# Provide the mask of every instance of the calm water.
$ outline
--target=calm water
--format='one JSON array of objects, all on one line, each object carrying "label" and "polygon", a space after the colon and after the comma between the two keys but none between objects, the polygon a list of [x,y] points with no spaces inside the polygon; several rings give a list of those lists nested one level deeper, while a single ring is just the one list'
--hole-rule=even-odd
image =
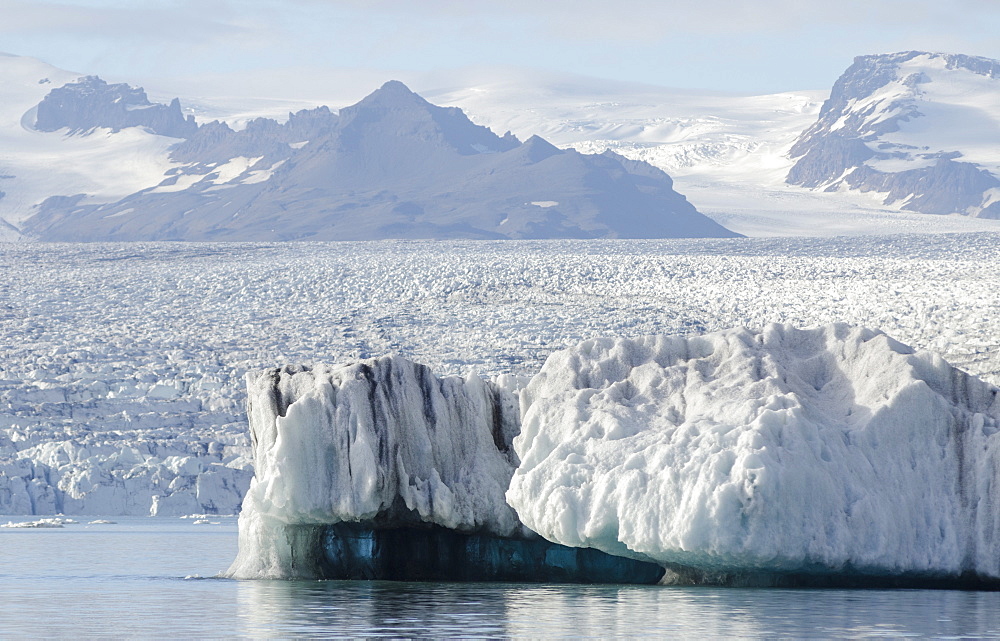
[{"label": "calm water", "polygon": [[[679,636],[684,637],[890,637],[915,636],[1000,638],[1000,593],[908,590],[898,591],[786,590],[432,583],[230,581],[211,577],[228,566],[236,551],[236,519],[215,519],[218,525],[195,525],[191,520],[115,518],[116,525],[88,525],[83,517],[80,524],[52,530],[0,529],[0,637],[222,637],[227,636],[282,637],[378,636],[549,637]],[[0,522],[29,520],[25,517],[3,517]]]}]

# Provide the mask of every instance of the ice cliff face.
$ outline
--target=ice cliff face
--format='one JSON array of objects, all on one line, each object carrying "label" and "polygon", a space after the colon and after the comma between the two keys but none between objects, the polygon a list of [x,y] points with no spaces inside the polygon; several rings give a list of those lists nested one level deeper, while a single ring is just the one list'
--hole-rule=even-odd
[{"label": "ice cliff face", "polygon": [[935,214],[957,213],[990,218],[1000,218],[1000,110],[1000,61],[960,55],[913,52],[858,57],[836,83],[815,124],[805,131],[791,148],[790,156],[798,159],[787,176],[788,183],[827,190],[852,189],[884,195],[884,204],[894,204],[906,210]]},{"label": "ice cliff face", "polygon": [[678,580],[730,580],[749,573],[833,574],[1000,577],[1000,508],[995,490],[1000,482],[1000,391],[926,353],[917,353],[878,332],[839,324],[806,331],[775,324],[759,332],[737,329],[691,338],[595,339],[552,355],[522,394],[523,426],[514,446],[522,460],[506,496],[525,524],[552,541],[656,561],[675,571]]},{"label": "ice cliff face", "polygon": [[116,133],[127,127],[144,127],[157,134],[177,138],[184,138],[194,134],[198,127],[193,117],[182,115],[179,99],[175,99],[168,105],[150,103],[143,89],[123,83],[110,85],[97,76],[87,76],[54,89],[37,105],[35,127],[38,131],[51,132],[66,128],[73,133],[86,132],[96,128],[106,128]]},{"label": "ice cliff face", "polygon": [[321,536],[321,530],[309,526],[358,523],[371,527],[440,527],[463,532],[485,532],[498,536],[516,536],[525,534],[513,510],[503,499],[517,460],[510,444],[518,428],[518,406],[513,394],[471,375],[468,379],[435,377],[428,368],[397,356],[332,367],[276,369],[248,377],[249,392],[248,411],[254,451],[255,476],[243,505],[240,521],[240,555],[229,572],[235,576],[311,576],[320,561],[302,557],[318,553],[318,543],[296,539]]},{"label": "ice cliff face", "polygon": [[[252,475],[250,452],[238,410],[212,391],[210,375],[202,391],[196,385],[184,392],[180,386],[165,382],[150,382],[145,372],[119,381],[107,368],[70,384],[39,374],[34,380],[38,387],[27,389],[10,380],[0,380],[0,400],[6,409],[0,414],[0,514],[82,514],[171,516],[193,514],[236,514]],[[91,356],[85,350],[66,352],[73,361]]]},{"label": "ice cliff face", "polygon": [[360,102],[335,114],[324,108],[293,114],[285,124],[261,118],[237,133],[221,123],[206,124],[173,149],[171,158],[177,164],[159,184],[111,203],[91,204],[81,195],[47,198],[24,226],[25,234],[44,240],[361,240],[389,238],[600,238],[734,237],[733,233],[704,216],[674,190],[671,178],[657,168],[612,154],[590,155],[559,149],[535,136],[522,143],[510,134],[502,137],[469,121],[460,109],[433,106],[398,82],[390,82]]}]

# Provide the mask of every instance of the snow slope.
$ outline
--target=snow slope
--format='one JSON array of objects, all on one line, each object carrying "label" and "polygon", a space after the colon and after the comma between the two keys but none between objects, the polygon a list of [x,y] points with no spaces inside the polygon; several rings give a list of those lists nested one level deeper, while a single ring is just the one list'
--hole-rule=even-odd
[{"label": "snow slope", "polygon": [[[932,218],[900,211],[897,204],[886,205],[879,195],[854,192],[825,192],[788,184],[784,180],[796,161],[787,154],[798,137],[815,122],[828,91],[801,91],[761,96],[753,96],[678,90],[598,79],[519,72],[485,82],[477,76],[460,78],[458,86],[440,89],[429,87],[421,92],[439,104],[462,106],[474,121],[500,131],[509,129],[518,135],[535,130],[557,145],[587,152],[610,149],[625,156],[645,160],[669,173],[680,190],[702,211],[734,231],[753,236],[828,235],[999,230],[993,221],[971,221],[960,217]],[[940,128],[941,137],[948,137],[954,122]]]},{"label": "snow slope", "polygon": [[[0,220],[17,227],[36,212],[37,205],[50,196],[61,195],[88,194],[86,202],[108,202],[159,182],[171,166],[165,151],[176,139],[151,134],[133,127],[114,133],[104,128],[86,135],[71,135],[67,131],[41,132],[34,128],[35,108],[52,89],[77,79],[78,74],[61,70],[32,58],[0,54],[0,192]],[[17,235],[5,225],[0,225],[0,239],[12,239]]]},{"label": "snow slope", "polygon": [[760,330],[734,329],[696,337],[658,336],[635,339],[594,339],[552,355],[521,395],[523,426],[514,444],[521,461],[506,497],[525,524],[550,540],[572,546],[595,547],[614,554],[661,562],[687,580],[730,574],[776,573],[958,576],[967,573],[1000,579],[1000,510],[994,490],[1000,479],[1000,390],[953,368],[933,353],[918,353],[877,331],[837,324],[804,331],[788,325],[770,325]]},{"label": "snow slope", "polygon": [[852,189],[878,194],[887,203],[912,211],[936,214],[961,214],[1000,219],[1000,180],[1000,61],[967,56],[913,51],[891,54],[858,57],[835,84],[832,95],[824,105],[816,123],[803,133],[790,152],[796,163],[787,176],[790,183],[829,190]]},{"label": "snow slope", "polygon": [[1000,238],[993,234],[679,241],[557,241],[240,244],[4,244],[0,252],[0,513],[149,513],[156,500],[157,513],[236,511],[252,476],[243,374],[287,363],[311,364],[397,354],[428,364],[438,375],[464,375],[471,366],[486,376],[535,374],[549,354],[595,336],[697,335],[734,326],[761,327],[774,321],[804,327],[840,321],[877,328],[916,348],[933,350],[966,371],[1000,384],[1000,303],[995,282],[1000,265]]}]

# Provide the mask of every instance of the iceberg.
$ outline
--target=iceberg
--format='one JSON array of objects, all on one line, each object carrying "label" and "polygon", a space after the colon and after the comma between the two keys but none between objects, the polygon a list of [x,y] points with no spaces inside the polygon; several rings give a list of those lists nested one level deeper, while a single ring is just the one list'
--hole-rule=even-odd
[{"label": "iceberg", "polygon": [[240,551],[227,576],[239,578],[316,578],[416,580],[479,580],[756,585],[997,587],[1000,583],[1000,390],[953,367],[935,354],[914,351],[877,330],[835,324],[812,329],[773,324],[760,330],[734,329],[705,335],[594,339],[552,354],[531,382],[434,376],[428,368],[396,356],[332,366],[286,367],[248,375],[248,408],[256,470],[240,516]]},{"label": "iceberg", "polygon": [[239,518],[239,554],[226,575],[237,578],[327,578],[657,582],[664,572],[658,565],[610,556],[596,550],[578,550],[544,540],[523,527],[504,497],[518,460],[511,444],[519,429],[519,408],[513,393],[472,373],[468,378],[438,378],[426,367],[397,356],[335,366],[286,367],[248,375],[248,412],[256,469]]},{"label": "iceberg", "polygon": [[506,496],[524,524],[549,540],[662,564],[668,571],[666,581],[758,585],[820,585],[995,584],[1000,575],[1000,454],[998,390],[928,353],[918,353],[877,331],[835,323],[814,330],[774,324],[759,331],[736,329],[694,337],[667,336],[592,340],[553,354],[521,393],[522,430],[513,443],[520,461]]}]

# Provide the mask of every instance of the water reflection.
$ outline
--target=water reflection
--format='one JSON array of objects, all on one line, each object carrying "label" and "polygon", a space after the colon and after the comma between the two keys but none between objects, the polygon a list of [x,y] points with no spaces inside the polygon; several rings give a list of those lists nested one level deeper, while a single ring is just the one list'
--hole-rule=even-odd
[{"label": "water reflection", "polygon": [[911,590],[879,591],[678,588],[650,586],[600,586],[354,582],[310,582],[248,581],[239,583],[237,608],[241,634],[255,636],[325,637],[333,635],[379,637],[549,637],[704,636],[732,637],[809,636],[856,638],[862,636],[971,636],[1000,638],[1000,597],[999,593]]},{"label": "water reflection", "polygon": [[459,584],[341,581],[248,581],[241,582],[238,594],[238,612],[245,626],[240,633],[254,636],[289,635],[298,637],[339,635],[375,637],[478,636],[501,636],[507,634],[505,625],[507,589],[493,584]]}]

